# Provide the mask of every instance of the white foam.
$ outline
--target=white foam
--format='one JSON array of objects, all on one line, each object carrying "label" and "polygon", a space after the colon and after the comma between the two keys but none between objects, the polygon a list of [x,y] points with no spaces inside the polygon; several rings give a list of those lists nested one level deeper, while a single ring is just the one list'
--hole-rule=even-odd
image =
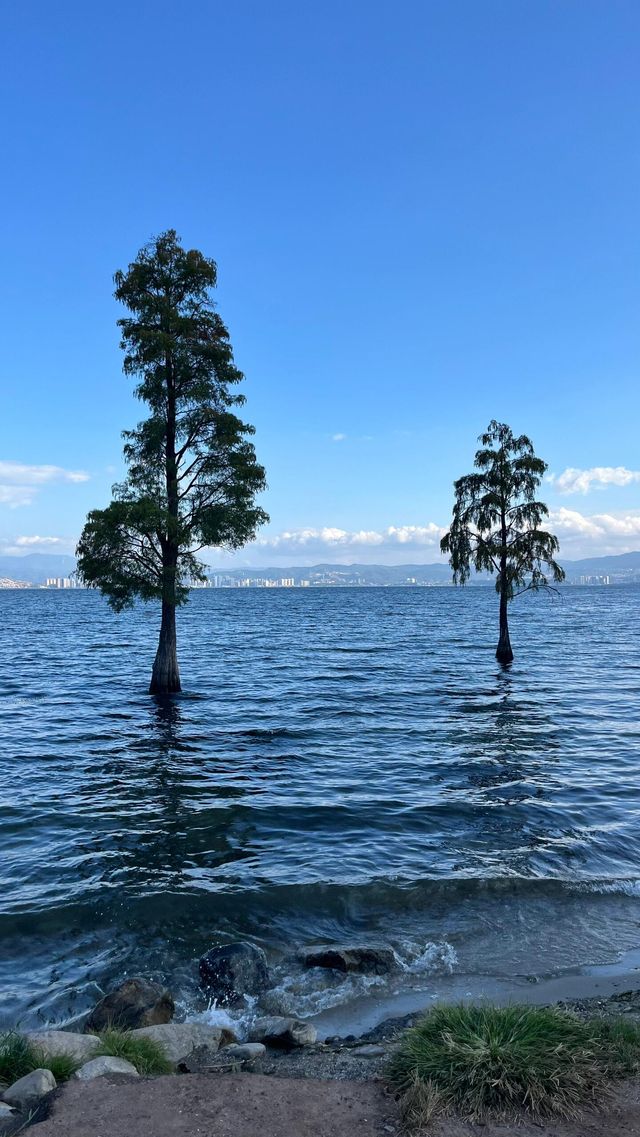
[{"label": "white foam", "polygon": [[404,941],[401,946],[400,962],[403,970],[414,975],[451,974],[458,961],[457,954],[454,947],[446,941],[434,942],[428,942],[422,946],[410,941]]},{"label": "white foam", "polygon": [[212,1000],[208,1008],[204,1011],[187,1015],[188,1021],[193,1022],[199,1022],[209,1026],[213,1026],[231,1030],[240,1038],[244,1038],[252,1021],[255,1017],[257,998],[245,996],[241,1005],[234,1009],[233,1013],[226,1009],[218,1006],[216,1000]]},{"label": "white foam", "polygon": [[617,895],[626,895],[632,897],[640,897],[640,879],[634,878],[607,881],[605,880],[584,881],[572,883],[572,887],[589,893]]}]

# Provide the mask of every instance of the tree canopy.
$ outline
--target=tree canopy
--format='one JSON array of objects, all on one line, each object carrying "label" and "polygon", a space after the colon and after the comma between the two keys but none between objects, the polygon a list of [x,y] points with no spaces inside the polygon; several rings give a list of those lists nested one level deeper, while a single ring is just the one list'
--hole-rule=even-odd
[{"label": "tree canopy", "polygon": [[[168,230],[144,247],[126,272],[115,273],[115,296],[131,313],[119,320],[125,374],[138,380],[134,393],[148,408],[148,416],[132,430],[123,432],[127,478],[113,487],[113,501],[104,509],[93,510],[88,517],[77,549],[79,571],[86,582],[99,588],[117,612],[138,600],[163,602],[163,628],[171,639],[172,618],[175,656],[175,607],[186,600],[191,582],[205,577],[197,554],[205,547],[237,548],[253,538],[259,525],[268,520],[266,512],[254,503],[256,495],[266,487],[265,474],[250,440],[255,430],[235,413],[246,401],[237,388],[245,376],[235,365],[229,334],[210,296],[217,283],[217,265],[198,251],[183,249],[175,230]],[[173,676],[157,675],[151,690],[180,689],[176,658]]]},{"label": "tree canopy", "polygon": [[497,655],[507,661],[511,652],[506,615],[507,602],[525,591],[542,589],[563,580],[565,573],[554,559],[559,547],[557,538],[540,526],[549,513],[548,507],[537,498],[537,491],[548,465],[535,454],[532,443],[526,435],[515,436],[508,425],[492,420],[486,432],[479,437],[481,447],[476,453],[474,463],[476,472],[463,476],[454,483],[455,499],[451,528],[441,541],[441,550],[449,555],[455,583],[465,584],[473,570],[496,574],[496,589],[501,598],[501,636]]}]

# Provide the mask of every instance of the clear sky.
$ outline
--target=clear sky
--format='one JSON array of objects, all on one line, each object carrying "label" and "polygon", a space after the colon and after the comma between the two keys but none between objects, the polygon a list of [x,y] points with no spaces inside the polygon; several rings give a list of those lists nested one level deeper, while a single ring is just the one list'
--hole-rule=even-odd
[{"label": "clear sky", "polygon": [[[0,70],[3,131],[1,308],[0,551],[72,551],[88,508],[107,504],[111,482],[121,474],[121,430],[141,416],[121,367],[111,278],[149,237],[169,227],[219,262],[218,303],[246,378],[247,418],[255,424],[257,453],[268,469],[270,526],[232,563],[271,564],[325,560],[432,561],[451,510],[453,478],[470,470],[478,434],[494,416],[529,434],[555,477],[544,487],[565,557],[640,548],[640,5],[634,0],[358,0],[312,4],[298,0],[45,2],[3,5]],[[233,562],[212,552],[211,564]]]}]

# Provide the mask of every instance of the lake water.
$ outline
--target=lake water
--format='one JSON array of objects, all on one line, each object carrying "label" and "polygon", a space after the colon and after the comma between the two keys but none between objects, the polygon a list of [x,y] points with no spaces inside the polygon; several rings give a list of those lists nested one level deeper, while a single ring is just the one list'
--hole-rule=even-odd
[{"label": "lake water", "polygon": [[[640,946],[640,588],[564,588],[558,598],[524,596],[511,607],[515,665],[503,672],[494,661],[498,601],[492,589],[360,589],[216,590],[196,592],[178,617],[184,695],[165,704],[146,695],[157,630],[158,611],[144,607],[116,618],[93,592],[0,591],[3,648],[0,668],[0,1013],[8,1020],[70,1022],[92,1004],[105,986],[135,972],[163,978],[178,995],[182,1012],[198,1014],[197,957],[214,944],[242,936],[262,945],[270,956],[274,984],[263,1005],[308,1014],[410,989],[426,1001],[448,986],[474,991],[612,965]],[[401,966],[394,979],[347,979],[297,966],[295,952],[309,943],[349,939],[391,944]]]}]

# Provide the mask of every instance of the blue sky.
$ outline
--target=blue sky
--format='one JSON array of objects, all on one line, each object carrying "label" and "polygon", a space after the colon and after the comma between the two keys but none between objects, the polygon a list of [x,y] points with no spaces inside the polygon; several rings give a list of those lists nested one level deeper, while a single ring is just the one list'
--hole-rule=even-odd
[{"label": "blue sky", "polygon": [[640,5],[622,0],[402,0],[398,3],[199,2],[34,3],[3,9],[0,86],[4,123],[0,300],[4,317],[0,435],[0,551],[71,551],[88,509],[105,504],[121,468],[121,431],[141,415],[121,370],[111,278],[150,236],[170,226],[219,262],[218,303],[246,378],[247,412],[270,483],[264,504],[273,518],[258,543],[232,558],[211,552],[210,563],[309,563],[319,559],[399,562],[436,560],[439,534],[450,516],[453,479],[470,469],[478,434],[494,416],[529,434],[556,477],[544,487],[565,557],[640,548],[639,359],[640,337]]}]

